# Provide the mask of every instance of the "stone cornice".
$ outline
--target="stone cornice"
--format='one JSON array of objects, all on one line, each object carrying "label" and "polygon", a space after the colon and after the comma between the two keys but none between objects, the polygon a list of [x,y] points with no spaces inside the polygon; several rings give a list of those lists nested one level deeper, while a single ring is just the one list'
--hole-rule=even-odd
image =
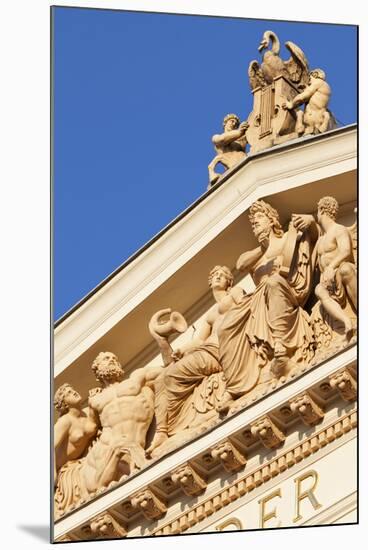
[{"label": "stone cornice", "polygon": [[[216,512],[226,507],[233,502],[286,471],[353,430],[357,427],[357,410],[353,409],[309,436],[304,438],[296,444],[284,450],[280,450],[277,455],[245,473],[210,496],[196,502],[187,510],[171,519],[166,523],[153,530],[148,534],[155,536],[180,534],[203,521]],[[105,537],[103,531],[100,533],[101,538],[118,538],[128,536],[128,529],[119,525],[113,518],[113,524],[109,526],[111,533]],[[91,527],[98,519],[101,524],[107,523],[99,519],[107,516],[111,524],[111,515],[102,513],[79,530],[82,532],[91,531]],[[78,540],[78,536],[72,532],[57,536],[57,541],[72,540]],[[146,516],[150,519],[160,518],[165,512],[166,508],[160,505],[159,511],[152,516]]]},{"label": "stone cornice", "polygon": [[[96,517],[107,509],[112,509],[139,493],[149,490],[155,492],[155,485],[166,477],[171,477],[172,473],[180,467],[190,464],[197,470],[196,465],[205,462],[205,457],[211,454],[211,450],[219,444],[225,442],[234,445],[234,441],[240,441],[240,454],[235,457],[238,463],[234,462],[234,471],[240,471],[246,463],[244,446],[252,446],[256,443],[256,439],[252,434],[252,426],[256,425],[266,417],[277,427],[278,447],[283,445],[284,431],[290,423],[289,435],[297,418],[295,413],[293,419],[290,401],[307,392],[320,402],[331,403],[331,399],[339,398],[339,394],[336,388],[331,388],[330,378],[343,372],[347,369],[352,373],[356,355],[356,350],[355,346],[332,358],[325,363],[306,373],[287,386],[282,386],[247,409],[238,411],[232,416],[182,447],[154,462],[136,475],[125,481],[122,485],[118,485],[57,522],[55,528],[56,538],[73,531],[91,518]],[[197,491],[191,494],[198,494],[205,489],[205,480],[200,472],[197,481]],[[228,471],[225,460],[222,465],[224,470]],[[311,441],[311,446],[319,444],[315,440]],[[217,464],[221,464],[221,459],[219,455]],[[247,439],[248,435],[252,438],[250,443]]]},{"label": "stone cornice", "polygon": [[283,453],[279,452],[276,457],[266,462],[260,467],[238,479],[207,499],[195,504],[187,511],[151,533],[154,536],[179,534],[184,532],[189,528],[198,523],[242,496],[300,462],[357,427],[357,413],[355,409],[319,431],[304,439],[297,445]]}]

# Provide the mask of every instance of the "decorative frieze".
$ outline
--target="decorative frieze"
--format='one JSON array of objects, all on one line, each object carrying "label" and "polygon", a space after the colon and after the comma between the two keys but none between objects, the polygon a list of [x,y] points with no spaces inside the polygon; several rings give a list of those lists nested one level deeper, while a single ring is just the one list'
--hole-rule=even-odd
[{"label": "decorative frieze", "polygon": [[300,395],[294,398],[290,402],[290,406],[292,411],[297,413],[303,421],[307,426],[313,426],[317,424],[322,420],[324,416],[324,412],[314,399],[309,392],[305,392]]},{"label": "decorative frieze", "polygon": [[269,416],[265,416],[257,421],[251,425],[251,432],[254,436],[258,437],[264,446],[269,449],[273,449],[279,447],[283,443],[285,439],[285,435],[277,425],[273,422]]},{"label": "decorative frieze", "polygon": [[268,481],[298,463],[309,457],[309,456],[353,429],[357,427],[357,410],[350,412],[329,426],[325,426],[323,429],[302,441],[292,448],[275,457],[271,460],[228,485],[215,495],[191,507],[191,509],[153,532],[154,536],[182,533],[215,512],[225,507],[230,503]]}]

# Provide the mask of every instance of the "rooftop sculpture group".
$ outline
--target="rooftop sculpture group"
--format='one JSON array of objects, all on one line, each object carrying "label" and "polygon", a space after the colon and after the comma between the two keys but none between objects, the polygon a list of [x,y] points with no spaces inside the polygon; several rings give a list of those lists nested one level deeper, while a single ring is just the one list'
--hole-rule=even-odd
[{"label": "rooftop sculpture group", "polygon": [[[291,55],[285,62],[279,55],[281,42],[273,31],[265,31],[258,49],[264,55],[261,63],[256,60],[250,62],[248,72],[250,85],[253,95],[253,110],[242,124],[236,114],[229,114],[224,119],[224,134],[214,135],[212,139],[217,155],[209,165],[209,187],[215,184],[223,175],[215,172],[216,164],[222,164],[226,171],[247,157],[246,148],[249,143],[249,152],[253,153],[301,136],[322,133],[336,126],[336,121],[328,107],[331,94],[331,90],[326,80],[325,72],[321,69],[309,70],[308,61],[304,53],[297,45],[290,41],[284,43]],[[304,110],[299,108],[304,105]]]},{"label": "rooftop sculpture group", "polygon": [[[229,267],[217,265],[209,273],[209,282],[215,303],[209,310],[195,339],[180,348],[172,349],[168,341],[169,334],[186,331],[187,326],[183,316],[168,309],[157,312],[150,321],[149,328],[161,351],[162,365],[139,368],[124,380],[124,372],[116,356],[108,351],[100,353],[91,366],[100,387],[89,390],[88,406],[81,409],[81,396],[68,384],[62,385],[55,394],[55,406],[60,414],[55,426],[55,514],[59,517],[144,467],[148,461],[161,456],[193,436],[193,427],[203,425],[210,420],[219,421],[234,405],[260,388],[268,388],[289,372],[310,366],[321,351],[334,350],[334,345],[345,346],[354,338],[356,327],[356,224],[348,228],[336,222],[338,203],[333,197],[323,197],[318,203],[317,221],[312,215],[292,214],[287,232],[282,230],[277,210],[264,201],[257,201],[250,207],[249,220],[259,244],[255,249],[243,253],[237,260],[237,268],[245,273],[250,273],[255,283],[255,291],[247,295],[240,287],[233,285],[233,276]],[[154,417],[156,424],[154,439],[147,443],[147,433]],[[315,305],[306,309],[306,301]]]}]

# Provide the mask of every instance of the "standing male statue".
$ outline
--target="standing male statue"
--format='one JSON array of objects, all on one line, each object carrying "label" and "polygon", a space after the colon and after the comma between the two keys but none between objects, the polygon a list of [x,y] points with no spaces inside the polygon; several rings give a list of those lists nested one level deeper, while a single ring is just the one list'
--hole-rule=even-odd
[{"label": "standing male statue", "polygon": [[355,327],[349,312],[356,316],[357,306],[357,282],[356,267],[354,261],[352,236],[348,228],[336,222],[339,205],[336,199],[326,195],[318,203],[318,222],[323,232],[318,241],[317,245],[318,263],[321,275],[320,283],[316,286],[315,293],[325,311],[333,320],[340,321],[344,327],[345,338],[349,340],[353,335]]},{"label": "standing male statue", "polygon": [[226,313],[218,332],[219,340],[219,357],[226,379],[226,390],[222,400],[217,409],[221,412],[226,412],[234,399],[249,392],[259,383],[269,381],[272,375],[265,370],[262,375],[262,369],[271,362],[271,371],[274,376],[279,376],[289,370],[293,364],[308,361],[313,355],[313,332],[310,326],[308,314],[302,309],[311,291],[314,264],[312,258],[313,250],[318,234],[313,216],[305,215],[294,215],[287,233],[282,230],[277,211],[269,204],[260,200],[251,205],[249,216],[253,231],[259,243],[258,247],[241,255],[236,263],[238,269],[252,275],[256,287],[254,293],[243,297],[240,302]]},{"label": "standing male statue", "polygon": [[217,134],[212,137],[212,141],[215,147],[217,154],[215,158],[211,162],[208,167],[209,171],[209,187],[215,184],[219,179],[222,176],[214,171],[218,163],[222,164],[226,170],[237,164],[246,157],[245,149],[247,142],[245,135],[246,131],[249,126],[247,122],[240,123],[240,120],[236,114],[229,114],[224,117],[223,124],[224,132],[221,134]]}]

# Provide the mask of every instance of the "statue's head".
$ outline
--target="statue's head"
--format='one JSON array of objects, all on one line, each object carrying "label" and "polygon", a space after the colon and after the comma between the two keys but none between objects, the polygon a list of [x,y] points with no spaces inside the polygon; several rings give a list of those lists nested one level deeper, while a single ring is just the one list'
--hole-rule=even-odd
[{"label": "statue's head", "polygon": [[92,365],[92,369],[95,375],[96,379],[102,383],[103,385],[107,385],[114,382],[118,382],[122,380],[124,375],[124,371],[116,355],[111,352],[100,352],[93,362]]},{"label": "statue's head", "polygon": [[310,79],[313,78],[324,80],[326,79],[326,77],[325,73],[322,69],[318,68],[311,70],[309,74]]},{"label": "statue's head", "polygon": [[209,273],[208,281],[211,288],[217,288],[222,290],[226,290],[231,287],[232,287],[234,279],[231,270],[226,266],[216,265]]},{"label": "statue's head", "polygon": [[260,200],[253,203],[250,208],[249,214],[249,218],[254,234],[258,240],[260,236],[269,235],[272,230],[277,237],[283,236],[283,231],[279,219],[279,214],[271,205],[262,200]]},{"label": "statue's head", "polygon": [[65,383],[59,387],[54,396],[54,405],[56,409],[60,416],[61,416],[67,413],[71,407],[78,407],[80,404],[82,399],[79,393],[68,383]]},{"label": "statue's head", "polygon": [[228,130],[233,130],[238,128],[240,124],[240,120],[238,116],[232,113],[225,116],[223,122],[223,127],[225,131]]},{"label": "statue's head", "polygon": [[333,197],[329,196],[325,196],[319,200],[318,204],[318,208],[317,217],[319,222],[321,222],[322,216],[326,215],[327,216],[334,221],[335,221],[338,213],[339,207],[337,200]]}]

